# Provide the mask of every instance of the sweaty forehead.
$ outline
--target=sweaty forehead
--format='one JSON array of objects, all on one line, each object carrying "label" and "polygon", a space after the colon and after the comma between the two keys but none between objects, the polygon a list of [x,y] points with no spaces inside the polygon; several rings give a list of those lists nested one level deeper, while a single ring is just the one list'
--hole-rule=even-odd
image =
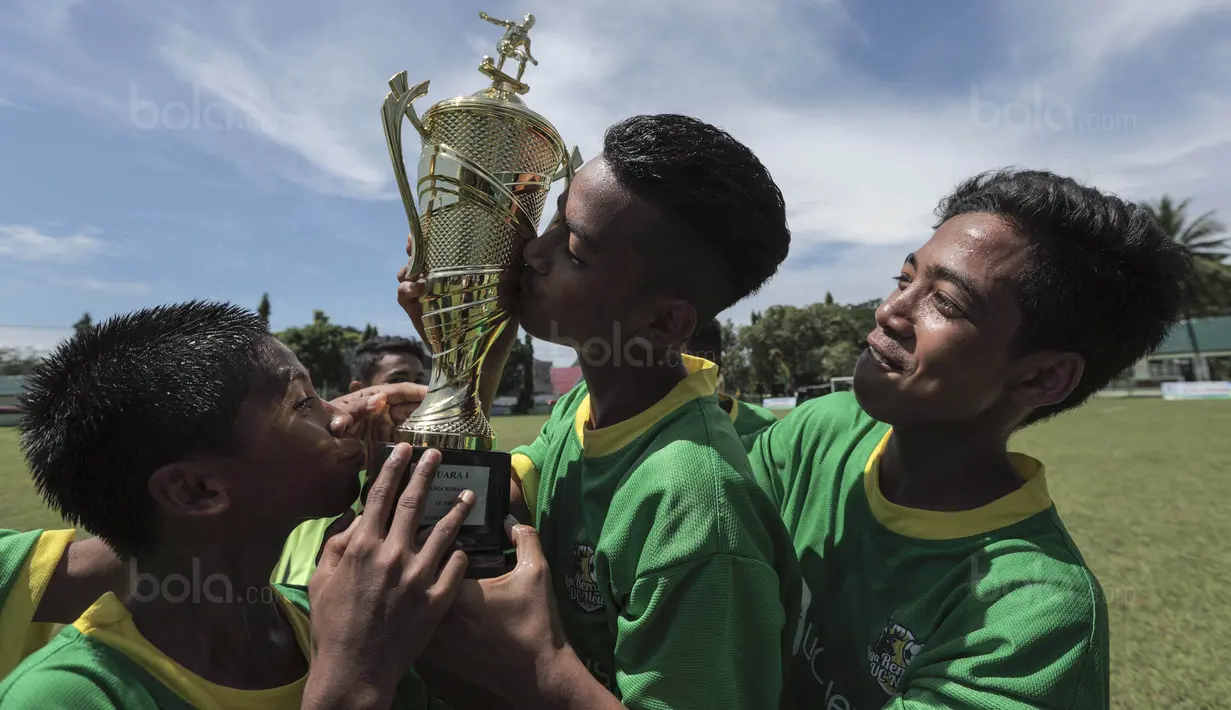
[{"label": "sweaty forehead", "polygon": [[941,225],[926,244],[915,252],[920,268],[939,266],[957,273],[979,285],[990,295],[996,291],[1011,288],[1015,283],[1014,277],[1021,273],[1028,257],[1026,240],[1019,235],[1008,222],[998,216],[985,213],[971,213],[953,217]]},{"label": "sweaty forehead", "polygon": [[565,199],[565,217],[574,233],[598,250],[623,244],[632,236],[643,234],[652,227],[658,213],[650,204],[620,184],[615,175],[601,155],[583,166],[572,181]]},{"label": "sweaty forehead", "polygon": [[296,383],[306,384],[310,382],[310,375],[294,353],[277,339],[271,336],[264,341],[261,348],[261,372],[256,384],[260,394],[278,400],[287,396]]}]

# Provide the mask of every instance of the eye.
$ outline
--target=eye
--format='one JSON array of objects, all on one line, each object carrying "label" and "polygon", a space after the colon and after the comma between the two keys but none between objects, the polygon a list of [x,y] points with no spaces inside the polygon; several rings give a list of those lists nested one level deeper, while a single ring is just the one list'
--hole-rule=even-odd
[{"label": "eye", "polygon": [[898,275],[893,277],[893,281],[898,284],[899,288],[904,288],[906,284],[910,284],[910,277],[903,272]]},{"label": "eye", "polygon": [[317,397],[313,396],[309,396],[300,400],[294,405],[294,409],[298,411],[302,411],[307,409],[316,401]]},{"label": "eye", "polygon": [[566,254],[570,262],[575,266],[580,267],[584,267],[586,264],[578,258],[575,254],[568,250],[566,250]]},{"label": "eye", "polygon": [[934,295],[934,299],[937,305],[937,310],[946,317],[950,318],[959,317],[962,313],[960,308],[956,302],[948,296],[942,292],[937,291]]}]

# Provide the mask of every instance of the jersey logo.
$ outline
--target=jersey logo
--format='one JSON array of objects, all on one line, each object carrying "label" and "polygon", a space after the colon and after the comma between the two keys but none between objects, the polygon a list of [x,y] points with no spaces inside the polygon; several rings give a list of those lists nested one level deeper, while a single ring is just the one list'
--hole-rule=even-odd
[{"label": "jersey logo", "polygon": [[897,695],[904,673],[911,662],[922,650],[922,644],[917,642],[914,633],[905,627],[890,621],[881,632],[877,640],[868,650],[869,672],[888,695]]},{"label": "jersey logo", "polygon": [[573,568],[565,582],[569,597],[581,607],[585,612],[593,612],[603,607],[603,600],[599,589],[594,546],[579,542],[574,551]]}]

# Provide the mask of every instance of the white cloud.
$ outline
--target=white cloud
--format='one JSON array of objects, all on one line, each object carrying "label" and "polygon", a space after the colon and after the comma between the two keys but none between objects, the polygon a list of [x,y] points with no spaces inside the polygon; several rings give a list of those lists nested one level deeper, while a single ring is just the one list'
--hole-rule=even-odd
[{"label": "white cloud", "polygon": [[81,232],[62,236],[56,236],[45,233],[34,227],[25,225],[0,225],[0,256],[26,262],[75,262],[102,253],[105,247],[104,242],[95,235]]}]

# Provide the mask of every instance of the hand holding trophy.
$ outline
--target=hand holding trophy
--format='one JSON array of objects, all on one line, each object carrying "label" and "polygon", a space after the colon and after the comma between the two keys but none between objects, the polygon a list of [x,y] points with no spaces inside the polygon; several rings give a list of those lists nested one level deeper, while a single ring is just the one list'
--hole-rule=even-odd
[{"label": "hand holding trophy", "polygon": [[[535,236],[550,185],[558,179],[570,180],[581,159],[575,148],[571,156],[557,130],[546,119],[529,109],[520,97],[530,89],[521,79],[527,61],[538,64],[529,53],[528,31],[535,21],[531,14],[520,24],[479,14],[481,18],[507,29],[498,45],[499,63],[485,56],[478,70],[493,82],[476,94],[441,100],[419,117],[412,102],[427,93],[429,81],[410,88],[405,71],[393,76],[381,112],[396,179],[410,226],[407,272],[423,282],[419,305],[422,315],[422,333],[434,359],[428,394],[415,412],[399,428],[384,452],[385,457],[399,441],[414,446],[413,462],[428,448],[440,449],[442,457],[422,520],[425,526],[433,524],[450,509],[461,490],[473,490],[477,497],[457,541],[470,558],[468,577],[497,576],[506,570],[503,526],[508,511],[511,455],[494,449],[495,435],[479,400],[488,378],[501,376],[483,368],[497,343],[507,341],[512,312],[506,296],[521,260],[524,240]],[[412,191],[402,156],[402,118],[407,118],[422,140],[416,191]],[[502,72],[505,58],[519,62],[517,78]]]}]

